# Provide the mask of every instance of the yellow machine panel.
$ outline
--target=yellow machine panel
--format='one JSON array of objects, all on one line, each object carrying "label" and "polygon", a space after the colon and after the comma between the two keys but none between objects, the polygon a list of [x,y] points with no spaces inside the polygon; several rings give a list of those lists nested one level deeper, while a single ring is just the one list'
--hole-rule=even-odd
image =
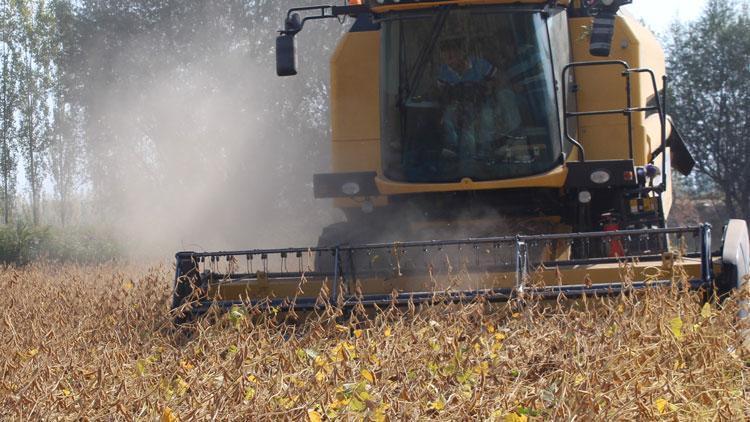
[{"label": "yellow machine panel", "polygon": [[[334,143],[353,141],[369,141],[377,143],[380,137],[379,98],[379,31],[367,31],[365,32],[348,32],[342,38],[331,59],[331,109],[332,139]],[[369,167],[362,167],[373,170],[377,167],[373,164]]]},{"label": "yellow machine panel", "polygon": [[[332,171],[337,172],[364,172],[369,171],[380,172],[379,58],[380,40],[378,31],[350,32],[344,35],[331,59],[331,95],[330,99],[332,139]],[[360,203],[350,199],[335,199],[336,207],[359,207]],[[385,198],[381,198],[376,204],[384,203]]]}]

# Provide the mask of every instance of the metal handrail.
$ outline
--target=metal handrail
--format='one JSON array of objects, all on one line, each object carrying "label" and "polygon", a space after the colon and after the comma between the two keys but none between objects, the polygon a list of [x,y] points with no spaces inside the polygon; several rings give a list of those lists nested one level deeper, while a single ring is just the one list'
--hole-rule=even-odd
[{"label": "metal handrail", "polygon": [[[629,158],[634,160],[632,117],[632,113],[655,111],[659,114],[661,129],[661,143],[663,151],[666,146],[666,118],[665,103],[659,94],[655,74],[651,69],[639,68],[631,68],[627,62],[620,60],[607,60],[603,61],[591,61],[570,63],[564,67],[562,72],[563,88],[563,125],[566,139],[580,151],[579,162],[585,162],[585,150],[582,144],[570,135],[568,120],[572,117],[622,114],[627,117]],[[568,73],[570,69],[582,67],[602,66],[617,65],[624,67],[622,76],[626,78],[626,108],[618,109],[568,112],[567,96],[568,92]],[[635,73],[648,73],[651,79],[656,106],[632,107],[631,75]],[[662,175],[666,175],[666,157],[662,156]],[[666,182],[663,176],[661,187],[664,188]],[[666,75],[664,81],[664,90],[666,96]]]}]

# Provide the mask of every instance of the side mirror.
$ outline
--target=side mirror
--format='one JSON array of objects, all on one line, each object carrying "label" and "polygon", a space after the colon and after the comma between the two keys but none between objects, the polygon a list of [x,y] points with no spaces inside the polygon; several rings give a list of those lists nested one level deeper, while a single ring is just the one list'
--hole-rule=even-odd
[{"label": "side mirror", "polygon": [[299,13],[291,13],[285,21],[285,33],[290,33],[295,34],[302,29],[303,25],[301,17]]},{"label": "side mirror", "polygon": [[610,55],[612,41],[614,33],[615,19],[616,11],[608,10],[602,10],[594,18],[590,42],[590,54],[593,56],[602,57],[606,57]]},{"label": "side mirror", "polygon": [[297,65],[296,42],[294,35],[290,34],[282,34],[276,38],[276,60],[277,76],[292,76],[297,74]]},{"label": "side mirror", "polygon": [[286,19],[284,25],[284,31],[281,31],[281,35],[276,38],[276,63],[278,76],[292,76],[297,74],[297,64],[296,41],[294,37],[303,28],[303,21],[298,13],[292,13]]}]

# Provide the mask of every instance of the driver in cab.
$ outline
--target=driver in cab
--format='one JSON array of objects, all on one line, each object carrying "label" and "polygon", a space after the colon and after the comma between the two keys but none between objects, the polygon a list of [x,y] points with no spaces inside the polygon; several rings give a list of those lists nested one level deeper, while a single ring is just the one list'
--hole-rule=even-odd
[{"label": "driver in cab", "polygon": [[440,94],[440,101],[443,105],[442,127],[444,140],[444,148],[441,154],[446,159],[459,158],[463,161],[489,151],[500,132],[506,132],[518,128],[520,121],[515,95],[504,77],[499,75],[498,68],[489,61],[478,55],[468,55],[464,38],[445,39],[440,45],[440,59],[442,64],[438,68],[437,83]]}]

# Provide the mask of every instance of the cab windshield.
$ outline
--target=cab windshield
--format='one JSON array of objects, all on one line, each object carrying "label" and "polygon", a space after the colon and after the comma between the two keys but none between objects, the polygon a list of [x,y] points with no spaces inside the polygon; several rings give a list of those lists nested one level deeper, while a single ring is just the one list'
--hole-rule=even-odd
[{"label": "cab windshield", "polygon": [[560,139],[552,63],[546,24],[539,11],[507,9],[502,10],[482,8],[443,8],[426,13],[422,11],[383,21],[381,105],[382,109],[382,151],[384,175],[391,180],[422,183],[453,182],[466,178],[477,181],[513,178],[543,173],[555,167],[561,156]]}]

